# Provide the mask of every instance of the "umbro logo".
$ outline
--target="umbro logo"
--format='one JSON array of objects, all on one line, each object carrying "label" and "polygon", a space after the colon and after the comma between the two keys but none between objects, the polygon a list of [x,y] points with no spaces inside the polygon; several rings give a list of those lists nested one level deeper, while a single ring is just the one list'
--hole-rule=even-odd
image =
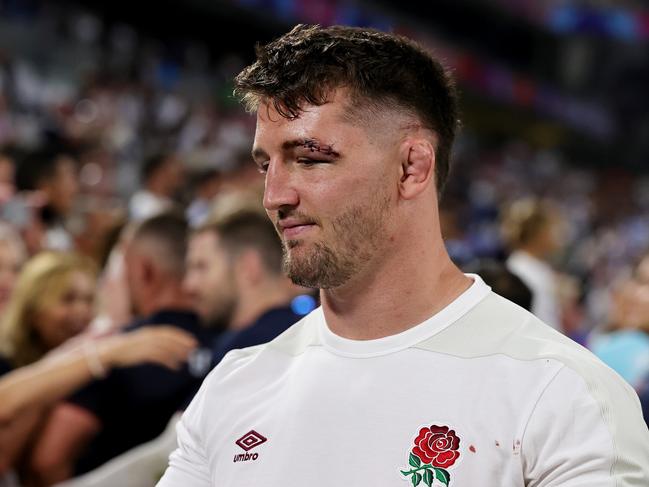
[{"label": "umbro logo", "polygon": [[233,462],[256,460],[258,457],[258,453],[249,454],[249,451],[254,448],[267,441],[267,438],[253,430],[251,430],[240,438],[234,442],[247,453],[237,454],[234,457]]}]

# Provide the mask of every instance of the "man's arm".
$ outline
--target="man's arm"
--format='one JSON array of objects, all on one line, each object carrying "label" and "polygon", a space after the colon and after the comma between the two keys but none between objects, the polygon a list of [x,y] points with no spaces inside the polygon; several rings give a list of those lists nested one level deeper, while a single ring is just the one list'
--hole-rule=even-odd
[{"label": "man's arm", "polygon": [[64,403],[54,408],[33,448],[30,459],[30,470],[38,485],[51,485],[69,478],[73,475],[75,463],[82,451],[100,430],[101,424],[98,418],[87,410],[72,404]]},{"label": "man's arm", "polygon": [[536,405],[522,434],[521,457],[526,487],[607,487],[614,485],[621,487],[637,487],[649,485],[649,432],[643,420],[637,396],[622,380],[606,367],[598,365],[591,380],[586,381],[574,370],[564,367],[547,387]]},{"label": "man's arm", "polygon": [[210,381],[206,380],[176,426],[178,447],[170,456],[168,468],[156,487],[210,487],[211,485],[207,451],[203,442],[201,432],[204,432],[203,413],[205,402],[206,390]]},{"label": "man's arm", "polygon": [[13,421],[5,423],[0,423],[0,476],[15,467],[22,455],[24,450],[28,444],[31,437],[36,432],[46,413],[46,409],[39,407],[25,407],[21,412],[15,415]]}]

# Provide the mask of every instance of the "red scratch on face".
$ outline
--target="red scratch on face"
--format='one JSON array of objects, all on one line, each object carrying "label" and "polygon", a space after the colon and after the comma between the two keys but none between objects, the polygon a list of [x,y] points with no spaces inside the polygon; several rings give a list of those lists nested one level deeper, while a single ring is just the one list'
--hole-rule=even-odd
[{"label": "red scratch on face", "polygon": [[474,446],[472,445],[470,445],[469,448],[470,451],[474,453],[476,452],[476,450]]}]

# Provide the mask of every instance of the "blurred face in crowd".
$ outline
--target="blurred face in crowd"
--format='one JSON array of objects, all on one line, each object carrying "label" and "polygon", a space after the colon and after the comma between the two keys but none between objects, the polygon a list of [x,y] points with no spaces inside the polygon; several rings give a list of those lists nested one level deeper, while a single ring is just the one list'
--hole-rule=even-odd
[{"label": "blurred face in crowd", "polygon": [[537,238],[538,244],[544,254],[550,257],[562,248],[562,243],[565,237],[564,233],[563,222],[558,213],[553,212],[548,215],[547,221],[539,231]]},{"label": "blurred face in crowd", "polygon": [[38,334],[43,345],[49,350],[56,348],[67,340],[83,331],[89,324],[93,316],[93,307],[95,288],[95,280],[93,276],[81,270],[75,270],[70,273],[63,288],[54,292],[49,298],[43,300],[35,313],[33,326]]},{"label": "blurred face in crowd", "polygon": [[8,157],[0,153],[0,187],[5,186],[13,186],[14,182],[14,164],[12,160]]},{"label": "blurred face in crowd", "polygon": [[0,240],[0,314],[4,310],[9,299],[20,270],[25,258],[23,251],[19,247],[8,240]]},{"label": "blurred face in crowd", "polygon": [[638,266],[636,272],[638,281],[644,284],[649,285],[649,255],[646,255],[641,261]]},{"label": "blurred face in crowd", "polygon": [[399,177],[398,144],[388,145],[392,138],[388,135],[379,143],[380,137],[368,137],[368,130],[373,130],[375,124],[368,128],[344,120],[349,101],[344,93],[338,90],[330,102],[320,106],[307,106],[298,118],[289,120],[280,116],[271,105],[262,104],[259,108],[253,154],[255,161],[265,175],[264,205],[281,238],[285,254],[285,271],[296,284],[316,288],[334,288],[347,282],[353,275],[372,267],[371,261],[385,249],[385,243],[390,238],[387,230],[397,196],[397,182]]},{"label": "blurred face in crowd", "polygon": [[184,183],[185,171],[181,160],[176,156],[171,155],[167,159],[164,165],[160,168],[160,172],[158,176],[163,193],[167,196],[173,198],[182,187]]},{"label": "blurred face in crowd", "polygon": [[62,156],[57,159],[53,177],[40,183],[39,187],[46,195],[48,204],[54,208],[59,214],[64,215],[69,214],[73,207],[76,198],[79,192],[79,185],[76,165],[74,160],[67,156]]},{"label": "blurred face in crowd", "polygon": [[184,288],[191,297],[196,311],[206,322],[221,322],[227,324],[236,304],[236,296],[233,265],[229,256],[219,243],[218,236],[212,231],[206,230],[194,234],[190,237],[186,263],[186,273],[184,281]]},{"label": "blurred face in crowd", "polygon": [[642,282],[635,279],[630,279],[614,290],[611,314],[611,320],[613,324],[620,328],[635,329],[642,329],[649,333],[649,283]]}]

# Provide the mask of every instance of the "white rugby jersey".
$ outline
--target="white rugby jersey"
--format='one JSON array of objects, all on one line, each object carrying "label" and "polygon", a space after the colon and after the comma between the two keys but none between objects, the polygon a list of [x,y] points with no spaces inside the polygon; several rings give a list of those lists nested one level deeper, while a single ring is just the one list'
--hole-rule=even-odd
[{"label": "white rugby jersey", "polygon": [[267,345],[230,352],[208,377],[178,426],[179,448],[171,455],[169,467],[158,485],[162,487],[236,486],[241,487],[341,487],[436,486],[459,487],[559,486],[564,487],[649,487],[649,435],[634,391],[587,350],[558,333],[521,308],[495,294],[475,275],[473,285],[442,311],[417,326],[399,334],[375,340],[357,341],[338,337],[327,328],[322,309],[316,310]]}]

